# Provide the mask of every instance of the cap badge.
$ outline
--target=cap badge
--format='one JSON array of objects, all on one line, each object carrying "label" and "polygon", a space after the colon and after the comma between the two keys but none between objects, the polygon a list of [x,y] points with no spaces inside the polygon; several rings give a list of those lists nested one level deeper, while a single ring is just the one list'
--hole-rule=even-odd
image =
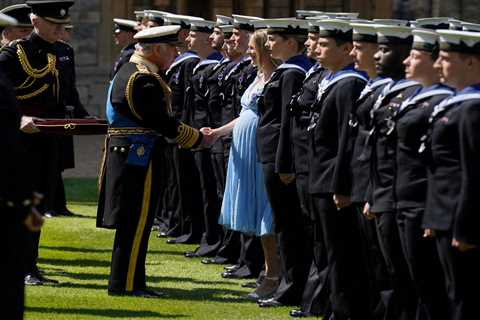
[{"label": "cap badge", "polygon": [[60,12],[60,14],[62,17],[66,15],[66,10],[65,9],[61,9]]}]

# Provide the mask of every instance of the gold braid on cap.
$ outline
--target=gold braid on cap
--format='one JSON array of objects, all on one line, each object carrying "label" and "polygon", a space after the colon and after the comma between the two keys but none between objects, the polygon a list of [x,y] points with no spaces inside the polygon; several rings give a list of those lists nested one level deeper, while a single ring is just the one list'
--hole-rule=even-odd
[{"label": "gold braid on cap", "polygon": [[[60,87],[59,82],[59,73],[56,67],[56,56],[53,54],[47,53],[47,60],[48,62],[46,66],[40,69],[36,69],[32,67],[28,60],[27,56],[23,48],[20,44],[17,44],[17,54],[21,65],[23,70],[28,76],[23,83],[19,86],[15,87],[15,89],[25,89],[33,85],[37,79],[43,78],[49,74],[53,74],[55,81],[53,84],[53,92],[58,101],[59,95],[59,91]],[[48,89],[49,85],[45,84],[40,88],[31,93],[21,96],[17,96],[17,99],[22,100],[28,99],[37,95],[43,92]]]}]

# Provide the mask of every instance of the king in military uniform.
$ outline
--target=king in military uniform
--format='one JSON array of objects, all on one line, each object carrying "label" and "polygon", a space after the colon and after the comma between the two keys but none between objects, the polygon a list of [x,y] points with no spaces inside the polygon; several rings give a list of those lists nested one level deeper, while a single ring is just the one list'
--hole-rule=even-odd
[{"label": "king in military uniform", "polygon": [[176,55],[175,44],[178,40],[179,26],[162,26],[142,30],[135,37],[138,42],[137,48],[130,60],[118,72],[109,89],[106,111],[109,127],[105,152],[104,167],[101,176],[101,191],[97,219],[97,227],[116,229],[112,258],[108,292],[112,295],[125,295],[154,297],[159,294],[146,289],[145,272],[145,261],[149,236],[155,213],[155,206],[164,184],[166,173],[160,161],[167,145],[165,138],[173,139],[183,148],[197,148],[203,139],[199,131],[175,120],[171,114],[170,97],[171,91],[159,74],[169,68]]}]

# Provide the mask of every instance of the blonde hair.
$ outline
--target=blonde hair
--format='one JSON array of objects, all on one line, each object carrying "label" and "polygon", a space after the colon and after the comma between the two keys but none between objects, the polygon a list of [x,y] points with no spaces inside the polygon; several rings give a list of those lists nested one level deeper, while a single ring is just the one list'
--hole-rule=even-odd
[{"label": "blonde hair", "polygon": [[255,52],[256,58],[255,64],[258,66],[259,72],[263,73],[262,67],[261,58],[267,56],[269,57],[270,61],[274,67],[275,68],[281,64],[282,63],[280,60],[272,58],[269,54],[267,48],[266,49],[265,44],[267,41],[268,36],[267,35],[267,31],[262,29],[263,30],[257,30],[251,35],[251,39],[253,39],[255,47]]}]

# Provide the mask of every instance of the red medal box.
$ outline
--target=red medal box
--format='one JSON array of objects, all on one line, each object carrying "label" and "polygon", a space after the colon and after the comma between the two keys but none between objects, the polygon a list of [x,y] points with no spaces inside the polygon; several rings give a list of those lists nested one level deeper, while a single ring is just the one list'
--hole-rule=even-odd
[{"label": "red medal box", "polygon": [[98,135],[107,134],[108,126],[108,122],[104,119],[82,119],[44,119],[34,120],[35,125],[41,132],[50,134],[67,135]]}]

